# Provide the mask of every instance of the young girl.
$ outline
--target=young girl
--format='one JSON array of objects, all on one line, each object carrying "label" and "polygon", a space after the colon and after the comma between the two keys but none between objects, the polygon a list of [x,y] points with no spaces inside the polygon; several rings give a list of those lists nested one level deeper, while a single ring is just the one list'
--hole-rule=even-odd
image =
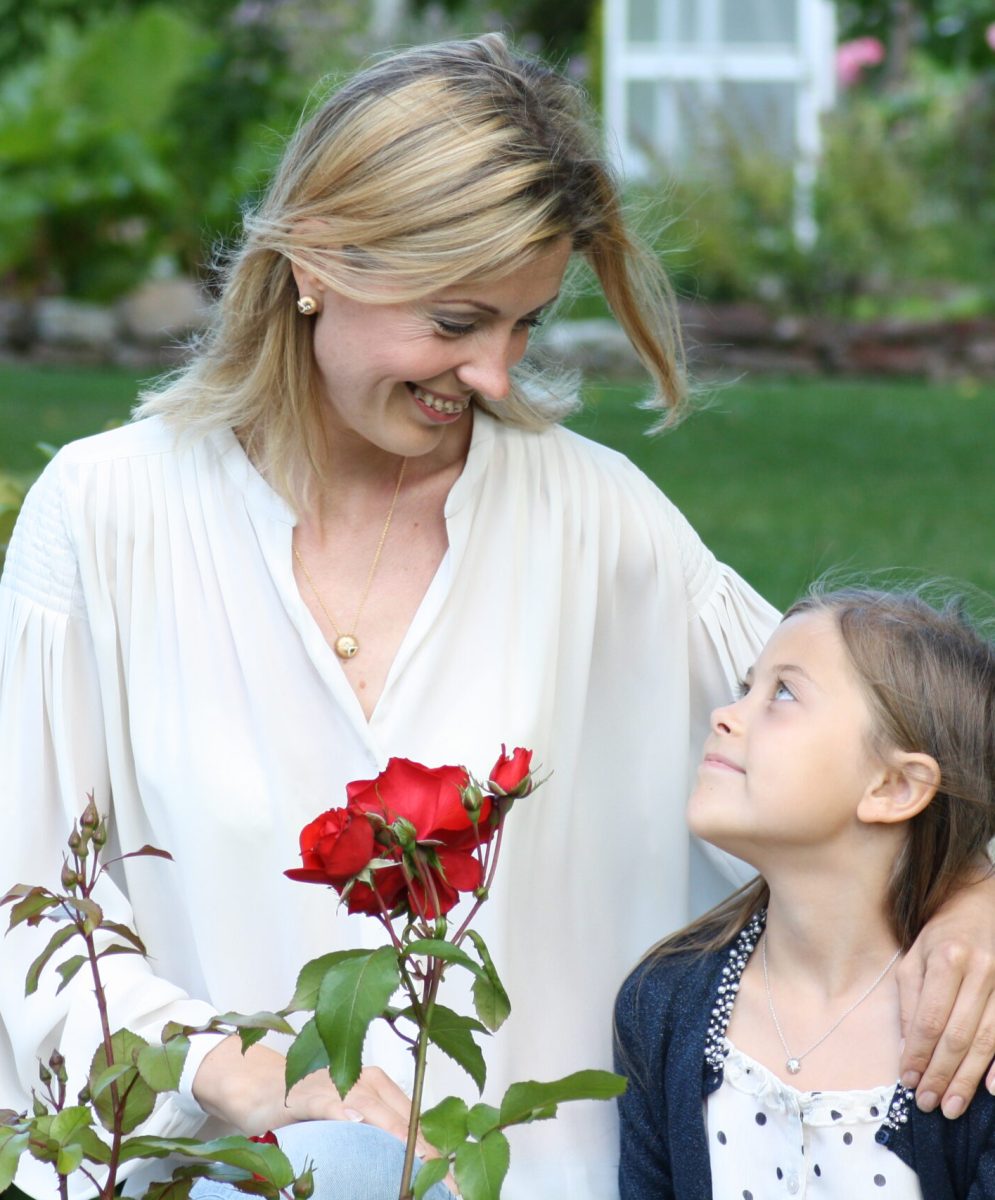
[{"label": "young girl", "polygon": [[697,835],[753,864],[762,876],[649,954],[624,983],[616,1004],[616,1065],[630,1080],[621,1102],[621,1200],[766,1200],[773,1197],[978,1199],[995,1196],[995,1099],[980,1094],[960,1122],[921,1112],[898,1079],[901,1016],[893,968],[923,925],[956,888],[987,873],[986,845],[995,832],[995,648],[952,609],[937,611],[915,596],[849,589],[803,600],[790,609],[743,683],[738,701],[716,710],[687,815]]}]

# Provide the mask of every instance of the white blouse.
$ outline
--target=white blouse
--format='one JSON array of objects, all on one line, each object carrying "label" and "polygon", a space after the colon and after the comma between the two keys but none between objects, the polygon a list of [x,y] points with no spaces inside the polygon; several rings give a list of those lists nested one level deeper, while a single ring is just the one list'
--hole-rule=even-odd
[{"label": "white blouse", "polygon": [[908,1165],[874,1138],[892,1104],[896,1083],[860,1091],[798,1091],[727,1041],[729,1056],[724,1060],[723,1082],[705,1101],[713,1200],[839,1200],[844,1197],[860,1200],[880,1195],[885,1200],[923,1200],[917,1174]]},{"label": "white blouse", "polygon": [[[217,1010],[275,1008],[287,1003],[300,965],[320,953],[379,942],[378,923],[337,910],[334,892],[286,880],[283,869],[298,864],[298,831],[321,811],[343,803],[346,782],[374,775],[392,755],[487,772],[503,743],[532,747],[548,783],[512,814],[493,895],[477,922],[511,995],[513,1015],[486,1048],[491,1103],[518,1078],[551,1079],[586,1066],[610,1066],[611,1003],[618,984],[648,944],[726,890],[686,834],[682,810],[710,708],[726,700],[777,617],[771,608],[708,552],[672,504],[624,457],[560,428],[537,434],[514,430],[477,411],[468,460],[446,503],[449,550],[408,631],[369,722],[295,586],[291,556],[292,512],[255,471],[231,431],[182,436],[155,418],[72,444],[57,455],[26,499],[0,586],[0,813],[0,890],[18,882],[57,884],[65,837],[89,790],[113,817],[113,833],[123,851],[149,843],[170,850],[175,860],[128,859],[105,884],[100,903],[117,921],[135,921],[151,955],[106,958],[113,1023],[154,1039],[166,1020],[201,1021]],[[69,1063],[71,1095],[82,1083],[97,1037],[94,1003],[82,972],[58,997],[53,969],[26,1003],[23,975],[43,944],[41,932],[21,927],[0,942],[0,1106],[25,1107],[42,1057],[58,1042]],[[613,1105],[564,1105],[558,1119],[515,1131],[506,1200],[542,1195],[607,1200],[617,1193]],[[192,1136],[206,1119],[187,1090],[164,1099],[147,1125],[150,1133]],[[384,1025],[368,1037],[365,1056],[408,1086],[411,1056]],[[453,1091],[477,1099],[461,1070],[440,1056],[430,1063],[428,1104]],[[26,1157],[17,1183],[38,1196],[54,1194],[51,1171]],[[453,977],[445,1003],[469,1013],[470,1000]],[[195,1045],[186,1081],[211,1045]]]}]

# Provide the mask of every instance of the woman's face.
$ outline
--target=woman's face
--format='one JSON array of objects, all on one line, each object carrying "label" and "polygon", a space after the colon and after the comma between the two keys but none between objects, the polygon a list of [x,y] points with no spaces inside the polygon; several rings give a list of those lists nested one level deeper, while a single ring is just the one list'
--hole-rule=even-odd
[{"label": "woman's face", "polygon": [[740,698],[712,713],[712,727],[687,813],[692,831],[767,871],[783,849],[794,862],[816,862],[811,856],[799,855],[806,847],[821,849],[866,830],[857,817],[858,804],[881,776],[882,765],[869,748],[873,726],[869,706],[832,614],[817,611],[793,615],[778,627],[744,681]]},{"label": "woman's face", "polygon": [[355,301],[328,290],[318,293],[304,272],[294,268],[300,294],[318,297],[322,309],[314,319],[314,355],[325,389],[325,418],[330,437],[364,443],[396,455],[417,456],[431,453],[445,444],[465,445],[471,431],[467,413],[474,396],[499,404],[510,392],[509,371],[525,354],[530,331],[558,294],[572,247],[565,237],[532,261],[502,278],[465,282],[416,302],[378,305]]}]

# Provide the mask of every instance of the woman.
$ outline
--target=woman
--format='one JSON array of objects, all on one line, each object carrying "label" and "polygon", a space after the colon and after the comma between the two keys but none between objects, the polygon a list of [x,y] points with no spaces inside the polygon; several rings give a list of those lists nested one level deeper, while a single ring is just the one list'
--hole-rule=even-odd
[{"label": "woman", "polygon": [[[139,407],[140,422],[64,449],[31,492],[7,561],[0,753],[10,798],[32,809],[1,842],[0,880],[43,882],[86,791],[94,790],[125,850],[148,841],[172,851],[174,865],[128,860],[104,906],[135,918],[152,960],[108,959],[116,1023],[155,1037],[166,1019],[200,1021],[216,1009],[278,1008],[307,957],[374,939],[374,924],[345,918],[324,893],[285,881],[301,827],[395,754],[431,764],[489,764],[500,742],[532,746],[553,779],[509,824],[505,869],[480,925],[515,1005],[489,1056],[493,1094],[520,1077],[550,1078],[609,1059],[608,1018],[614,989],[660,922],[676,927],[706,895],[708,868],[692,860],[682,817],[690,739],[699,744],[709,710],[755,655],[775,614],[710,555],[675,509],[627,460],[554,427],[567,404],[537,380],[513,375],[532,327],[556,298],[570,254],[584,254],[672,412],[684,396],[672,310],[663,278],[627,236],[615,187],[575,87],[491,36],[391,57],[345,84],[296,135],[230,269],[214,329],[187,370]],[[249,1133],[311,1120],[351,1118],[401,1134],[409,1058],[384,1029],[366,1041],[371,1070],[344,1103],[318,1074],[283,1097],[281,1054],[261,1045],[243,1058],[231,1041],[194,1047],[180,1090],[149,1122],[158,1133],[206,1135],[205,1114]],[[0,1081],[17,1108],[33,1080],[37,1050],[56,1039],[81,1074],[94,1041],[90,998],[80,979],[57,998],[50,986],[25,1005],[20,981],[38,946],[21,928],[0,949],[0,1006],[11,1043]],[[506,1195],[611,1196],[617,1158],[608,1106],[585,1105],[523,1133],[516,1143]],[[958,946],[995,943],[987,898],[968,897],[954,916]],[[982,950],[957,1001],[958,1027],[973,1030],[991,991]],[[947,1015],[961,973],[931,973],[926,1018]],[[464,1089],[461,1073],[443,1058],[429,1069],[434,1096]],[[931,1085],[942,1090],[964,1048],[939,1057]],[[50,1180],[30,1163],[18,1182],[41,1195]],[[960,1092],[968,1096],[982,1066],[969,1059]],[[920,1032],[914,1050],[925,1067],[932,1041]]]}]

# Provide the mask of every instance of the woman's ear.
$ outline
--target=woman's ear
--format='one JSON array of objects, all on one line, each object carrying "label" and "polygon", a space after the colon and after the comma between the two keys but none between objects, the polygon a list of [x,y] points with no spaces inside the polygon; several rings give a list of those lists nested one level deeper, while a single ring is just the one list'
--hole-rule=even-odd
[{"label": "woman's ear", "polygon": [[298,296],[311,296],[319,301],[325,290],[324,285],[312,274],[295,262],[291,262],[292,271],[298,291]]},{"label": "woman's ear", "polygon": [[858,805],[857,818],[865,823],[895,824],[909,820],[920,813],[932,800],[941,783],[941,773],[935,758],[923,753],[895,751],[884,764]]}]

